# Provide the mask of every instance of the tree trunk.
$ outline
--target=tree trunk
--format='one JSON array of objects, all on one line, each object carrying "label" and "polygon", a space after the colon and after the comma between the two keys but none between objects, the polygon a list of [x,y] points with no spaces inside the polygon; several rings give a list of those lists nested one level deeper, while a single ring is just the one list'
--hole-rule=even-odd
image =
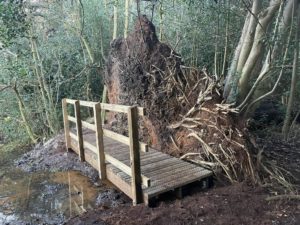
[{"label": "tree trunk", "polygon": [[114,7],[113,5],[114,13],[114,19],[113,34],[113,39],[116,39],[117,38],[118,24],[118,0],[115,0]]},{"label": "tree trunk", "polygon": [[127,38],[128,33],[129,17],[129,0],[125,0],[125,13],[124,28],[124,38]]},{"label": "tree trunk", "polygon": [[248,13],[246,17],[241,36],[239,40],[239,42],[235,50],[233,58],[229,69],[228,74],[226,78],[223,96],[227,103],[231,103],[235,102],[235,94],[237,79],[237,75],[236,71],[239,57],[242,49],[243,42],[247,33],[251,15],[248,11]]},{"label": "tree trunk", "polygon": [[14,91],[18,101],[18,105],[20,113],[26,129],[28,135],[32,142],[32,143],[36,144],[37,142],[37,136],[35,135],[31,126],[28,119],[25,106],[23,101],[17,88],[16,85],[13,88],[12,86],[13,91]]},{"label": "tree trunk", "polygon": [[[300,28],[299,30],[300,24],[300,18],[299,7],[297,7],[297,21],[296,30],[295,43],[294,54],[293,67],[291,85],[289,98],[287,108],[286,114],[282,131],[285,141],[286,139],[287,141],[290,128],[291,120],[292,109],[294,104],[294,99],[296,90],[296,86],[298,78],[299,57],[299,35]],[[296,8],[295,4],[294,7]]]},{"label": "tree trunk", "polygon": [[238,95],[237,102],[240,103],[242,102],[248,93],[250,89],[250,83],[252,76],[253,78],[253,74],[252,72],[255,67],[257,63],[257,60],[261,54],[262,54],[265,47],[264,39],[266,36],[266,32],[269,25],[274,17],[275,14],[279,8],[281,4],[281,0],[271,0],[268,8],[259,15],[259,21],[255,32],[254,41],[251,50],[243,68],[241,74],[238,85]]}]

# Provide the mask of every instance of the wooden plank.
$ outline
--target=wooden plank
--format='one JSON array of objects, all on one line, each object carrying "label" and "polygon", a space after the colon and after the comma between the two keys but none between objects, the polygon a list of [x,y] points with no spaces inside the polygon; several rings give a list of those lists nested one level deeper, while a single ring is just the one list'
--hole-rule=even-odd
[{"label": "wooden plank", "polygon": [[141,176],[140,159],[139,144],[138,137],[139,139],[138,128],[138,113],[137,108],[138,107],[134,106],[128,109],[128,130],[130,141],[130,161],[132,176],[132,194],[133,204],[135,205],[142,202],[143,201],[142,186],[141,188],[142,180]]},{"label": "wooden plank", "polygon": [[[121,152],[116,152],[108,153],[115,158],[119,159],[120,161],[129,160],[130,158],[130,156],[129,151],[123,152],[125,151],[119,151]],[[140,157],[141,161],[155,157],[160,156],[160,154],[158,153],[155,153],[151,154],[141,154]]]},{"label": "wooden plank", "polygon": [[99,103],[98,102],[86,101],[80,100],[80,105],[83,106],[93,108],[95,104]]},{"label": "wooden plank", "polygon": [[181,182],[181,177],[188,176],[199,176],[200,173],[200,178],[204,172],[205,174],[207,170],[201,170],[197,168],[195,168],[193,169],[187,170],[179,172],[176,174],[171,175],[167,177],[157,177],[155,181],[155,185],[157,186],[161,185],[165,185],[165,183],[172,181],[175,183]]},{"label": "wooden plank", "polygon": [[[129,139],[130,138],[123,135],[117,133],[106,129],[103,129],[103,132],[104,136],[105,136],[120,142],[129,146],[130,142]],[[139,142],[140,150],[144,152],[148,152],[148,145],[142,142]]]},{"label": "wooden plank", "polygon": [[[106,153],[105,154],[105,160],[110,163],[117,168],[127,174],[131,177],[132,177],[132,172],[131,168],[122,162]],[[145,176],[141,175],[141,182],[144,186],[149,187],[151,186],[151,183],[150,179]]]},{"label": "wooden plank", "polygon": [[143,170],[141,171],[145,171],[142,173],[145,173],[151,171],[157,170],[157,169],[165,167],[169,164],[174,164],[179,163],[173,158],[166,158],[152,164],[149,164],[142,167]]},{"label": "wooden plank", "polygon": [[94,124],[89,123],[85,121],[82,121],[82,126],[89,129],[93,131],[96,131],[96,125]]},{"label": "wooden plank", "polygon": [[174,180],[171,180],[171,181],[159,186],[155,186],[145,189],[145,195],[147,195],[148,199],[149,199],[160,194],[174,189],[194,182],[210,176],[212,175],[212,172],[207,170],[203,171],[200,171],[202,172],[195,175],[188,174],[184,176],[181,177],[180,180],[175,183]]},{"label": "wooden plank", "polygon": [[[102,103],[107,103],[107,87],[105,84],[103,87],[102,99]],[[102,124],[106,123],[105,122],[106,114],[106,112],[103,108],[101,112],[101,116]]]},{"label": "wooden plank", "polygon": [[74,145],[72,142],[71,145],[70,145],[72,150],[77,154],[79,154],[79,150],[77,149],[77,145]]},{"label": "wooden plank", "polygon": [[101,103],[101,108],[105,110],[116,112],[125,113],[127,113],[129,108],[131,107],[129,106],[128,106],[113,104]]},{"label": "wooden plank", "polygon": [[83,142],[82,129],[80,113],[80,106],[79,101],[75,101],[74,106],[75,111],[76,125],[76,130],[77,134],[78,142],[79,155],[80,161],[84,161],[84,155]]},{"label": "wooden plank", "polygon": [[69,136],[77,142],[78,142],[78,138],[77,135],[72,132],[69,132]]},{"label": "wooden plank", "polygon": [[107,165],[107,177],[110,182],[111,182],[120,189],[124,193],[129,197],[132,199],[131,185],[127,183],[122,179],[115,174],[111,169],[112,166],[111,165]]},{"label": "wooden plank", "polygon": [[183,162],[179,162],[179,163],[169,166],[166,167],[159,170],[153,171],[151,173],[147,173],[147,177],[153,177],[151,178],[155,179],[159,176],[162,177],[171,175],[178,172],[178,171],[182,171],[188,169],[192,169],[195,167],[192,165],[188,165]]},{"label": "wooden plank", "polygon": [[192,173],[194,171],[201,171],[200,166],[199,168],[195,167],[191,168],[192,167],[183,167],[172,171],[170,171],[164,174],[156,174],[151,176],[151,178],[157,182],[161,181],[164,182],[169,179],[173,179],[173,177],[176,181],[176,176],[179,180],[181,175],[185,173]]},{"label": "wooden plank", "polygon": [[77,100],[70,99],[66,99],[66,102],[70,104],[75,104],[75,103]]},{"label": "wooden plank", "polygon": [[96,126],[96,140],[98,160],[98,166],[99,174],[101,179],[106,179],[106,175],[105,156],[104,152],[103,135],[102,125],[101,114],[101,109],[100,102],[93,106],[95,107],[93,108],[94,112],[94,118]]},{"label": "wooden plank", "polygon": [[[152,168],[151,164],[152,165],[158,162],[168,159],[170,159],[170,157],[163,155],[157,155],[159,156],[154,156],[149,158],[143,159],[145,160],[140,160],[140,164],[142,167],[143,168],[148,165],[150,165]],[[124,160],[123,163],[127,164],[125,165],[130,165],[130,159],[128,160]]]},{"label": "wooden plank", "polygon": [[75,114],[76,122],[76,128],[78,140],[78,142],[79,156],[81,161],[84,161],[84,152],[83,143],[82,126],[80,112],[80,104],[78,100],[74,103]]},{"label": "wooden plank", "polygon": [[67,106],[67,102],[65,98],[62,101],[63,117],[64,126],[64,130],[66,146],[67,152],[71,146],[71,142],[69,133],[70,133],[69,123],[68,118]]},{"label": "wooden plank", "polygon": [[90,154],[92,153],[88,151],[85,151],[85,158],[86,162],[88,162],[91,166],[97,170],[98,170],[98,162],[97,158],[94,158],[94,154]]},{"label": "wooden plank", "polygon": [[67,117],[69,121],[76,123],[76,118],[71,116],[69,116]]},{"label": "wooden plank", "polygon": [[97,155],[98,154],[98,150],[97,147],[87,141],[83,141],[83,144],[84,148],[87,148]]},{"label": "wooden plank", "polygon": [[[101,103],[101,108],[105,110],[110,111],[124,113],[128,113],[128,111],[131,106],[120,105],[114,104]],[[145,109],[142,107],[137,107],[138,112],[138,116],[144,116],[145,114]]]}]

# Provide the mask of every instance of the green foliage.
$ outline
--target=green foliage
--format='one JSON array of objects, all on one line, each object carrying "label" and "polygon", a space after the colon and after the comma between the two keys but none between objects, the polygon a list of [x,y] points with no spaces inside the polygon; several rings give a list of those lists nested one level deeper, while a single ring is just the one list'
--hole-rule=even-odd
[{"label": "green foliage", "polygon": [[[40,137],[48,136],[53,134],[49,126],[49,119],[54,125],[57,132],[62,126],[61,100],[66,97],[76,99],[101,101],[103,83],[103,76],[106,56],[109,50],[113,32],[113,5],[118,7],[118,36],[124,36],[124,11],[125,1],[93,0],[87,0],[75,1],[71,0],[59,1],[49,1],[24,2],[20,0],[1,0],[0,5],[0,86],[16,84],[22,100],[25,106],[25,111],[29,119],[29,124],[35,133]],[[187,66],[205,67],[213,74],[215,54],[217,54],[217,61],[219,72],[224,64],[227,69],[240,36],[246,13],[245,6],[242,1],[217,1],[205,0],[201,1],[189,0],[163,0],[159,1],[140,1],[141,14],[145,14],[152,19],[158,33],[162,30],[162,41],[173,47],[175,51],[181,55],[184,62]],[[0,139],[11,140],[28,138],[18,106],[18,102],[14,92],[10,89],[0,92]],[[132,1],[129,14],[129,31],[133,29],[134,23],[138,14],[135,1]],[[32,42],[36,44],[38,59],[34,60]],[[44,85],[39,81],[37,67],[40,71]],[[285,88],[289,82],[287,78],[281,86]],[[224,58],[225,47],[228,51],[228,55]],[[46,94],[46,103],[42,94]],[[226,46],[226,37],[228,41]]]},{"label": "green foliage", "polygon": [[24,11],[23,5],[23,1],[21,0],[3,0],[1,1],[0,2],[0,43],[2,43],[2,48],[9,45],[13,43],[15,39],[19,37],[23,37],[26,33],[28,27],[27,25],[26,18],[26,14]]}]

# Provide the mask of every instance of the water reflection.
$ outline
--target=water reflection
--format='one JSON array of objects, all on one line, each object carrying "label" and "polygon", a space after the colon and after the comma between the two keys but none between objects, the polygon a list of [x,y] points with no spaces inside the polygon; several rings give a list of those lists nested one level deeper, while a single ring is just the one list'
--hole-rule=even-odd
[{"label": "water reflection", "polygon": [[95,201],[98,194],[102,191],[104,187],[97,187],[86,177],[75,171],[51,173],[38,173],[30,174],[17,170],[5,172],[0,181],[0,224],[24,224],[28,223],[35,224],[60,224],[66,219],[82,213],[95,207]]}]

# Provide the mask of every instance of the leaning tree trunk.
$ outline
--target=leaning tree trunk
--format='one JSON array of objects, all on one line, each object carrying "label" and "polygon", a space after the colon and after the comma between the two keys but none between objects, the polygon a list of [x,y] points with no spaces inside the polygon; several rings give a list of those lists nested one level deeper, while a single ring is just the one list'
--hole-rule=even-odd
[{"label": "leaning tree trunk", "polygon": [[300,7],[297,7],[297,17],[296,34],[295,39],[294,58],[293,65],[292,78],[291,83],[290,92],[287,109],[283,127],[282,131],[284,136],[284,139],[287,140],[290,127],[291,123],[291,118],[292,110],[294,103],[294,99],[296,90],[296,86],[298,78],[299,56],[299,43],[300,19],[300,15],[299,11]]},{"label": "leaning tree trunk", "polygon": [[[250,83],[253,78],[255,78],[255,71],[259,64],[259,60],[262,56],[266,45],[265,40],[267,32],[268,26],[272,23],[273,19],[281,4],[281,0],[270,0],[269,6],[264,10],[256,17],[252,11],[257,13],[258,8],[260,5],[259,1],[254,1],[253,4],[252,10],[248,15],[245,22],[242,35],[238,46],[235,53],[234,59],[232,63],[229,76],[226,80],[224,95],[228,102],[234,102],[241,103],[247,95],[251,87]],[[255,28],[255,32],[253,37],[254,26]]]}]

